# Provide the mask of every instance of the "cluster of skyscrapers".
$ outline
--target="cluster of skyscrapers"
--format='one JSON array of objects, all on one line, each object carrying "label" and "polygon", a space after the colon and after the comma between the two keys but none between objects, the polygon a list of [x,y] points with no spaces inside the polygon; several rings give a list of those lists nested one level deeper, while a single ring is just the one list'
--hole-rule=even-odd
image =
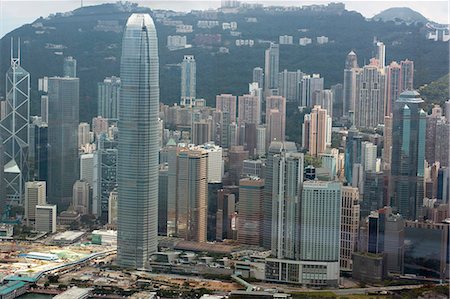
[{"label": "cluster of skyscrapers", "polygon": [[[159,66],[157,34],[152,18],[146,14],[132,14],[128,20],[123,35],[120,77],[111,76],[98,84],[98,115],[90,124],[79,121],[79,81],[74,57],[64,59],[63,76],[39,79],[42,116],[30,117],[29,108],[30,75],[20,66],[20,57],[11,56],[11,67],[7,74],[7,96],[1,107],[0,136],[0,208],[12,205],[24,205],[26,223],[41,231],[55,232],[57,217],[60,224],[73,224],[84,214],[94,214],[102,223],[118,229],[117,264],[122,267],[146,269],[151,255],[158,251],[158,234],[201,243],[231,239],[249,247],[270,250],[270,256],[265,259],[265,277],[267,281],[296,283],[312,286],[338,286],[341,271],[353,271],[353,276],[361,280],[383,280],[388,272],[403,274],[405,266],[405,234],[422,223],[442,223],[447,218],[450,193],[449,148],[450,102],[446,102],[445,112],[435,105],[430,116],[425,112],[420,94],[413,90],[414,63],[406,59],[386,65],[385,45],[381,42],[375,42],[376,57],[360,69],[355,51],[349,53],[345,62],[343,82],[324,90],[324,79],[317,74],[307,75],[300,71],[279,71],[279,45],[271,42],[265,52],[264,68],[255,67],[248,92],[242,95],[222,94],[216,96],[214,108],[196,93],[196,61],[193,55],[185,55],[180,66],[180,104],[171,106],[159,104]],[[286,132],[286,121],[290,106],[304,114],[297,124],[301,129],[301,144],[295,144]]]}]

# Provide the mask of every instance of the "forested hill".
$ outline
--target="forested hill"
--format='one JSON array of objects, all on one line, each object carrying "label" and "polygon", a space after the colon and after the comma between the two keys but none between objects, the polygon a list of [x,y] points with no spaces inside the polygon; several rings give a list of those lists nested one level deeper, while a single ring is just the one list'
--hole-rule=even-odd
[{"label": "forested hill", "polygon": [[[409,59],[415,62],[415,83],[416,87],[435,80],[448,73],[448,43],[427,41],[422,24],[410,25],[368,20],[358,13],[344,10],[310,9],[287,11],[281,8],[264,8],[241,9],[238,13],[206,12],[195,12],[184,14],[172,12],[155,11],[128,4],[106,4],[78,9],[72,12],[38,19],[33,24],[25,25],[6,35],[0,42],[0,82],[4,82],[9,60],[10,37],[20,37],[22,41],[22,66],[32,74],[32,113],[38,113],[37,78],[44,76],[61,75],[63,56],[73,56],[77,59],[81,88],[81,120],[88,120],[97,114],[96,85],[107,76],[119,75],[119,68],[123,28],[128,17],[133,12],[150,12],[156,21],[159,43],[161,102],[169,103],[178,102],[180,91],[180,71],[178,65],[186,54],[194,54],[197,62],[197,96],[205,98],[209,105],[214,105],[215,95],[221,93],[243,94],[247,91],[253,68],[264,64],[264,52],[268,41],[278,42],[279,35],[293,35],[295,45],[280,45],[280,71],[284,69],[294,70],[299,69],[307,73],[320,73],[325,79],[325,87],[341,82],[345,57],[350,50],[356,50],[360,66],[368,62],[373,53],[374,36],[385,43],[387,61]],[[194,46],[189,49],[169,51],[167,46],[167,35],[186,35],[188,43]],[[198,34],[220,34],[220,43],[209,46],[201,46],[197,44],[201,39]],[[168,21],[181,21],[185,24],[193,25],[194,33],[177,33],[174,24]],[[219,26],[209,29],[198,28],[197,21],[213,19],[219,21]],[[222,22],[237,22],[239,37],[233,36],[229,30],[222,30]],[[236,39],[250,39],[256,41],[253,47],[235,46]],[[300,37],[309,37],[313,39],[312,44],[302,47],[297,44]],[[328,36],[329,44],[320,45],[314,39],[318,36]],[[229,48],[229,54],[219,53],[219,47]],[[5,84],[0,84],[0,95],[4,95]]]}]

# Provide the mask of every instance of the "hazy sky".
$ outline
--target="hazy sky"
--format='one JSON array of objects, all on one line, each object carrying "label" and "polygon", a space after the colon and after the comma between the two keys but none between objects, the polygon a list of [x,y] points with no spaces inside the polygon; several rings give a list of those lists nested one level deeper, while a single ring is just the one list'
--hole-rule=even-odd
[{"label": "hazy sky", "polygon": [[[425,0],[413,1],[402,0],[392,1],[367,0],[363,1],[304,1],[284,0],[280,1],[264,0],[245,0],[241,2],[254,2],[261,3],[265,5],[296,5],[325,4],[329,2],[345,2],[347,10],[354,10],[359,12],[366,17],[371,17],[381,11],[390,7],[409,7],[419,12],[429,19],[437,22],[446,24],[450,23],[449,18],[450,13],[448,0],[430,1]],[[74,9],[80,7],[82,0],[48,0],[44,1],[38,0],[0,0],[0,37],[14,29],[24,24],[30,23],[41,16],[45,17],[52,13],[69,11]],[[143,6],[147,6],[153,8],[160,8],[171,9],[181,11],[188,11],[194,9],[199,9],[216,8],[220,6],[220,0],[207,1],[205,0],[154,0],[150,1],[144,0],[133,0],[130,2],[136,2]],[[117,1],[99,0],[83,0],[84,6]]]}]

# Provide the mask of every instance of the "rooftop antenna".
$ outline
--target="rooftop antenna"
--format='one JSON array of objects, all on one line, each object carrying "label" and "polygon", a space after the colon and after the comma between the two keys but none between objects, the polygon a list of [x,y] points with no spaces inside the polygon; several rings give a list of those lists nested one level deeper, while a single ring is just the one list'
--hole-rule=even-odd
[{"label": "rooftop antenna", "polygon": [[18,42],[17,57],[14,57],[14,40],[12,37],[11,39],[10,54],[11,62],[11,66],[15,67],[20,66],[20,50],[21,52],[20,45],[20,38],[18,38]]}]

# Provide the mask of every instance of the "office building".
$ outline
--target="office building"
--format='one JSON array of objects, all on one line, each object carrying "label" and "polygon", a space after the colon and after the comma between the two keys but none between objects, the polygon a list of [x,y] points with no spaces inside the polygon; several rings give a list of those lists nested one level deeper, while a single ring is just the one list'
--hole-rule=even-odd
[{"label": "office building", "polygon": [[158,125],[159,103],[159,65],[156,29],[152,18],[147,14],[132,14],[128,19],[123,36],[121,64],[121,91],[119,115],[119,122],[120,137],[118,145],[118,162],[117,171],[118,193],[118,233],[117,262],[120,267],[145,268],[151,254],[157,251],[158,171]]},{"label": "office building", "polygon": [[72,208],[77,212],[83,215],[89,213],[90,211],[90,205],[92,192],[91,189],[91,185],[87,182],[82,180],[78,180],[74,183],[73,187]]},{"label": "office building", "polygon": [[232,193],[229,189],[221,189],[217,191],[217,201],[216,224],[216,240],[221,241],[225,239],[237,239],[236,233],[237,229],[236,224],[236,217],[237,213],[236,208],[236,195]]},{"label": "office building", "polygon": [[108,224],[114,227],[117,227],[117,217],[118,199],[118,195],[116,191],[114,191],[110,193],[108,201]]},{"label": "office building", "polygon": [[361,217],[366,217],[373,211],[380,209],[386,205],[386,190],[387,184],[385,181],[387,177],[384,172],[368,171],[364,173],[364,181],[362,190],[360,190],[362,194],[361,209]]},{"label": "office building", "polygon": [[379,66],[380,68],[384,68],[386,65],[386,50],[385,46],[383,42],[378,42],[376,43],[377,51],[376,58],[379,62]]},{"label": "office building", "polygon": [[14,46],[11,42],[11,49],[10,66],[6,74],[6,88],[5,92],[6,96],[5,101],[2,101],[2,113],[3,115],[0,122],[0,136],[3,140],[4,162],[4,174],[7,202],[15,204],[23,204],[23,200],[25,184],[28,180],[29,166],[28,161],[29,143],[30,99],[30,74],[21,66],[20,47],[20,42],[19,40],[16,58],[14,55]]},{"label": "office building", "polygon": [[158,196],[158,235],[167,236],[167,231],[168,199],[168,187],[169,189],[168,180],[168,164],[160,164],[159,173],[159,182],[158,189],[159,187]]},{"label": "office building", "polygon": [[365,66],[356,73],[355,80],[356,97],[355,102],[355,125],[359,128],[372,129],[376,128],[379,124],[383,124],[384,119],[385,101],[385,73],[384,69],[380,67],[379,62],[375,59],[371,59],[370,64]]},{"label": "office building", "polygon": [[263,174],[262,170],[263,164],[262,160],[257,159],[259,160],[244,160],[243,163],[243,167],[242,176],[245,177],[258,177],[262,178]]},{"label": "office building", "polygon": [[77,76],[77,61],[71,56],[69,56],[64,58],[63,67],[63,77],[67,77],[76,78]]},{"label": "office building", "polygon": [[97,85],[98,105],[98,115],[108,119],[117,119],[119,114],[119,108],[120,94],[121,82],[119,77],[111,76],[113,77],[106,77],[103,82],[99,82]]},{"label": "office building", "polygon": [[391,176],[393,198],[392,199],[393,205],[406,220],[415,220],[422,216],[420,212],[424,196],[424,171],[425,149],[426,114],[421,108],[423,101],[418,92],[414,91],[405,91],[400,96],[395,103],[393,117],[392,140],[392,153]]},{"label": "office building", "polygon": [[353,125],[349,130],[346,140],[345,151],[345,159],[344,172],[346,180],[350,185],[353,181],[353,168],[354,164],[361,164],[361,149],[362,137],[357,129]]},{"label": "office building", "polygon": [[228,157],[229,159],[229,179],[231,184],[233,184],[237,185],[239,182],[242,176],[243,170],[243,161],[249,158],[249,151],[245,150],[243,146],[233,146],[229,151]]},{"label": "office building", "polygon": [[168,160],[169,164],[168,177],[168,186],[170,186],[168,193],[168,210],[167,227],[169,236],[173,235],[189,241],[206,242],[207,234],[207,229],[208,175],[208,152],[202,148],[196,147],[180,147],[170,149]]},{"label": "office building", "polygon": [[36,205],[35,208],[35,218],[36,216],[35,225],[35,230],[39,232],[54,233],[56,232],[56,224],[57,206],[55,205],[44,204],[42,205]]},{"label": "office building", "polygon": [[97,149],[94,153],[93,162],[93,185],[92,183],[93,192],[92,213],[95,215],[104,223],[108,220],[108,206],[110,195],[110,193],[117,189],[117,162],[118,156],[117,141],[109,139],[102,135],[97,143]]},{"label": "office building", "polygon": [[48,95],[49,103],[48,126],[48,140],[49,144],[48,157],[48,194],[49,202],[58,205],[63,211],[68,207],[72,200],[72,191],[73,183],[79,178],[78,146],[77,133],[79,122],[79,79],[70,77],[52,77],[48,79]]},{"label": "office building", "polygon": [[357,56],[355,52],[351,51],[346,58],[344,71],[343,92],[343,112],[344,116],[348,116],[348,111],[355,111],[355,101],[356,95],[355,90],[356,92],[355,85],[355,71],[358,67]]},{"label": "office building", "polygon": [[344,271],[352,271],[353,267],[353,255],[357,248],[358,232],[359,227],[360,211],[359,191],[358,188],[344,186],[342,189],[341,210],[340,227],[340,269]]},{"label": "office building", "polygon": [[384,121],[383,138],[384,136],[384,145],[382,155],[383,166],[383,170],[390,170],[391,166],[392,146],[392,116],[385,116]]},{"label": "office building", "polygon": [[299,105],[302,107],[313,107],[314,103],[314,93],[324,89],[324,79],[320,77],[320,74],[314,74],[312,75],[304,75],[299,85],[300,86],[299,91],[300,100]]},{"label": "office building", "polygon": [[47,181],[48,169],[48,127],[47,123],[43,122],[42,118],[36,117],[30,125],[30,149],[29,153],[30,173],[30,178],[39,181]]},{"label": "office building", "polygon": [[41,116],[42,120],[44,123],[48,123],[48,96],[46,95],[42,95],[41,98]]},{"label": "office building", "polygon": [[90,126],[89,124],[85,122],[81,122],[78,126],[78,147],[80,147],[86,144],[89,144],[91,140],[90,135]]},{"label": "office building", "polygon": [[377,146],[370,142],[366,141],[365,141],[361,143],[361,161],[362,167],[364,172],[371,171],[376,171],[377,155]]},{"label": "office building", "polygon": [[301,260],[310,261],[328,261],[339,262],[340,246],[339,241],[341,209],[341,187],[340,183],[334,182],[307,181],[303,183],[300,219],[300,247],[299,256]]},{"label": "office building", "polygon": [[25,201],[24,208],[26,223],[27,227],[35,223],[36,217],[36,205],[46,205],[46,182],[38,181],[34,182],[26,182],[25,187]]},{"label": "office building", "polygon": [[180,105],[183,106],[192,107],[195,101],[196,97],[196,62],[193,55],[185,55],[181,64],[181,100]]},{"label": "office building", "polygon": [[192,123],[192,135],[191,142],[196,145],[198,145],[213,141],[212,138],[211,134],[212,130],[212,124],[210,121],[206,120],[200,120],[202,121],[197,121]]},{"label": "office building", "polygon": [[80,175],[79,179],[87,182],[91,187],[93,186],[94,168],[94,154],[82,154],[80,157]]},{"label": "office building", "polygon": [[273,177],[274,161],[274,156],[283,152],[289,152],[293,153],[298,151],[294,142],[287,142],[273,141],[269,147],[267,156],[264,176],[265,180],[264,195],[262,211],[263,211],[263,241],[262,246],[267,249],[271,249],[272,245],[272,236],[273,198],[273,185],[274,181]]},{"label": "office building", "polygon": [[271,251],[272,255],[279,259],[296,259],[295,253],[299,251],[298,245],[299,241],[298,236],[300,235],[299,216],[301,200],[301,192],[303,181],[304,158],[302,153],[287,153],[283,152],[273,156],[272,165],[273,169],[272,186],[272,240]]},{"label": "office building", "polygon": [[385,253],[387,256],[387,271],[393,273],[404,274],[404,254],[405,222],[402,216],[398,214],[392,214],[391,209],[389,208],[385,208],[371,213],[368,218],[368,244],[367,251],[370,253]]},{"label": "office building", "polygon": [[253,73],[252,82],[254,82],[258,83],[258,88],[264,89],[264,70],[260,67],[256,67],[253,69]]},{"label": "office building", "polygon": [[344,106],[343,99],[343,85],[340,83],[331,86],[332,97],[333,117],[338,120],[343,116],[343,104]]},{"label": "office building", "polygon": [[266,137],[267,133],[266,132],[266,127],[263,125],[261,125],[256,127],[256,156],[260,156],[265,155],[266,151]]},{"label": "office building", "polygon": [[300,203],[300,211],[299,220],[300,236],[298,246],[299,250],[295,253],[296,259],[288,259],[266,258],[265,277],[267,281],[301,284],[313,287],[336,286],[339,284],[340,227],[341,191],[341,185],[336,182],[307,181],[303,183],[302,196]]},{"label": "office building", "polygon": [[279,60],[279,45],[277,44],[271,43],[268,49],[265,50],[265,57],[264,80],[264,86],[265,94],[268,94],[268,90],[277,89],[278,87]]},{"label": "office building", "polygon": [[239,201],[237,241],[242,244],[260,246],[262,243],[263,226],[262,215],[262,208],[264,184],[264,180],[256,177],[244,178],[239,181]]},{"label": "office building", "polygon": [[3,141],[1,135],[0,137],[0,214],[3,215],[4,210],[6,206],[6,183],[4,173],[4,158]]}]

